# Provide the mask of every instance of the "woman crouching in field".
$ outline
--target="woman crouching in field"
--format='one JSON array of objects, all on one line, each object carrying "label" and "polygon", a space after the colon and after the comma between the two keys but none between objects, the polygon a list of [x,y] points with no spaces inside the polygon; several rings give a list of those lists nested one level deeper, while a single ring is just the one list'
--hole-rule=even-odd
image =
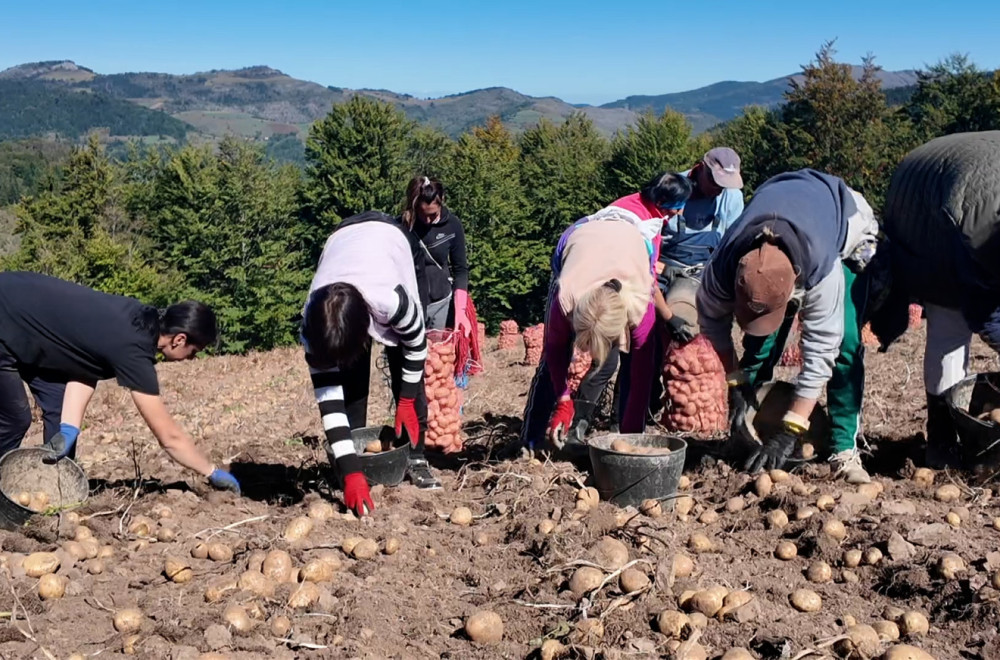
[{"label": "woman crouching in field", "polygon": [[18,447],[32,420],[23,384],[27,384],[43,414],[45,445],[54,452],[51,462],[74,456],[84,414],[99,381],[113,378],[130,391],[135,405],[162,447],[175,462],[204,476],[216,488],[240,492],[239,483],[230,473],[216,468],[171,417],[160,396],[155,366],[158,353],[167,361],[188,360],[217,340],[216,316],[209,307],[192,300],[172,306],[162,313],[133,299],[103,293],[75,284],[36,273],[0,272],[0,456]]},{"label": "woman crouching in field", "polygon": [[303,316],[302,340],[326,435],[326,451],[342,479],[345,504],[360,515],[375,508],[351,436],[351,430],[366,426],[371,363],[371,339],[386,346],[393,396],[396,405],[395,432],[400,439],[404,430],[412,448],[407,471],[412,484],[424,490],[441,488],[424,457],[427,405],[423,380],[427,351],[421,290],[422,273],[418,274],[414,260],[417,247],[406,228],[393,217],[377,212],[366,212],[343,220],[327,241],[314,276]]},{"label": "woman crouching in field", "polygon": [[[574,419],[575,408],[567,383],[567,374],[574,347],[589,352],[596,364],[618,363],[619,351],[631,351],[631,387],[622,420],[622,432],[637,432],[642,430],[652,377],[653,356],[649,354],[654,342],[648,341],[655,324],[653,297],[654,286],[648,242],[633,223],[623,220],[601,220],[575,224],[563,233],[552,260],[553,282],[548,296],[543,354],[529,391],[522,434],[522,446],[533,447],[539,445],[547,421],[549,438],[555,447],[562,448]],[[568,440],[579,442],[572,434]]]}]

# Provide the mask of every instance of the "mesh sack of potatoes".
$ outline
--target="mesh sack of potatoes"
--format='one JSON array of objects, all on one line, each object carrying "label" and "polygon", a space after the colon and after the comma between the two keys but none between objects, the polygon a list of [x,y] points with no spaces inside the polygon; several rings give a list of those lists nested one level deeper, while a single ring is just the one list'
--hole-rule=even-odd
[{"label": "mesh sack of potatoes", "polygon": [[435,330],[427,333],[428,355],[425,365],[425,388],[428,404],[428,427],[426,433],[426,446],[440,449],[444,453],[461,452],[463,445],[461,422],[462,392],[455,383],[455,337],[453,332]]},{"label": "mesh sack of potatoes", "polygon": [[720,358],[705,335],[700,335],[688,343],[668,342],[664,358],[664,410],[660,423],[669,431],[710,435],[725,431],[728,424],[728,411],[726,374]]}]

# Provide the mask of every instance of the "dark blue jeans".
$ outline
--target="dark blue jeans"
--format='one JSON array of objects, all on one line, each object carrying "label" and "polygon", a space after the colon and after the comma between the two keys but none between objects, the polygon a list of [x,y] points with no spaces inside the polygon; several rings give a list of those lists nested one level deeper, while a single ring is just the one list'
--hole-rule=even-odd
[{"label": "dark blue jeans", "polygon": [[[65,383],[43,377],[29,368],[19,365],[0,345],[0,457],[18,447],[31,424],[31,410],[24,387],[26,383],[42,413],[44,427],[43,436],[46,440],[59,432]],[[70,456],[75,457],[75,447]]]}]

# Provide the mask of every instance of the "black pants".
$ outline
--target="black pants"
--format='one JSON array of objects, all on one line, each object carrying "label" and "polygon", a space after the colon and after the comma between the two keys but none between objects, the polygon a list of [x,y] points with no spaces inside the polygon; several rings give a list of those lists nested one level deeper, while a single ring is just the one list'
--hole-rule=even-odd
[{"label": "black pants", "polygon": [[[661,322],[657,321],[658,326],[650,337],[650,341],[656,342],[655,355],[656,365],[650,390],[649,405],[647,422],[655,419],[663,407],[662,399],[664,391],[661,375],[663,365],[664,339],[659,327]],[[630,381],[631,358],[629,353],[623,353],[621,357],[621,367],[615,383],[613,397],[613,407],[619,424],[624,413],[623,402],[628,400]]]},{"label": "black pants", "polygon": [[[367,426],[368,399],[370,391],[370,376],[371,354],[369,347],[368,353],[343,372],[343,384],[346,412],[351,430]],[[400,346],[393,347],[387,346],[385,350],[389,368],[391,389],[394,401],[398,402],[402,379],[403,352]],[[420,437],[416,448],[411,448],[411,454],[423,454],[427,421],[427,403],[426,392],[422,386],[415,400],[415,407],[420,429]]]},{"label": "black pants", "polygon": [[[533,448],[543,446],[548,424],[556,403],[557,395],[554,391],[544,352],[531,383],[528,394],[520,440],[522,446]],[[574,425],[582,421],[591,422],[601,396],[614,374],[619,362],[619,347],[614,347],[605,361],[597,368],[591,368],[580,385],[573,398],[574,404]]]},{"label": "black pants", "polygon": [[[24,388],[26,382],[43,416],[44,438],[48,439],[58,432],[60,426],[65,383],[44,378],[33,371],[20,365],[0,345],[0,457],[19,446],[31,423],[31,409]],[[75,458],[75,447],[70,456]]]}]

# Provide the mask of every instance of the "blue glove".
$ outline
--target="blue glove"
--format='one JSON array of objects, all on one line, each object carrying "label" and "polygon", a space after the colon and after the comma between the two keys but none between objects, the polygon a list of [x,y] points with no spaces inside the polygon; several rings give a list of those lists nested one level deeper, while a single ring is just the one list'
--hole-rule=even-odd
[{"label": "blue glove", "polygon": [[56,456],[43,458],[43,462],[47,464],[53,464],[66,457],[73,451],[75,444],[81,430],[71,424],[63,423],[60,426],[60,431],[48,439],[43,446],[56,454]]},{"label": "blue glove", "polygon": [[238,495],[242,494],[238,480],[230,473],[220,469],[215,469],[208,478],[210,484],[215,488],[219,490],[228,490],[233,492]]}]

